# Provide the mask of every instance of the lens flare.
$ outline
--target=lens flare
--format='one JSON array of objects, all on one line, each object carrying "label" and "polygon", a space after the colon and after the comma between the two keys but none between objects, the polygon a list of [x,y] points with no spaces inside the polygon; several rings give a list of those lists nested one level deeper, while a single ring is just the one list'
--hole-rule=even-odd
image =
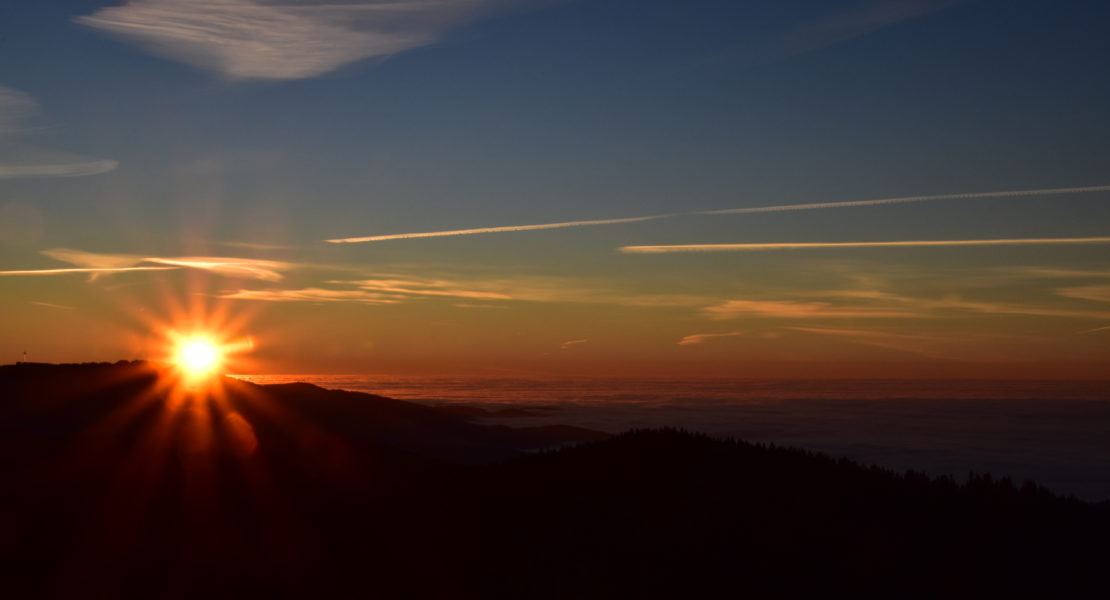
[{"label": "lens flare", "polygon": [[195,379],[207,377],[218,373],[222,367],[227,354],[221,346],[210,338],[199,336],[178,340],[174,354],[174,363],[186,376]]}]

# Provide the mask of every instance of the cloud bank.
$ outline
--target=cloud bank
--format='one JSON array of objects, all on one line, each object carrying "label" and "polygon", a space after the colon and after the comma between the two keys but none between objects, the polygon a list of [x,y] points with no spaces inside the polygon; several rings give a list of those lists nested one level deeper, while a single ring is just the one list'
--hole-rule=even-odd
[{"label": "cloud bank", "polygon": [[503,0],[134,0],[123,5],[103,8],[93,14],[76,18],[77,22],[141,46],[155,54],[218,73],[228,78],[285,80],[315,77],[366,58],[387,56],[435,42],[447,30],[509,3]]},{"label": "cloud bank", "polygon": [[119,164],[113,160],[90,160],[84,157],[32,147],[22,142],[21,138],[27,122],[39,114],[39,106],[30,95],[20,91],[0,86],[0,179],[21,178],[73,177],[99,174],[114,170]]}]

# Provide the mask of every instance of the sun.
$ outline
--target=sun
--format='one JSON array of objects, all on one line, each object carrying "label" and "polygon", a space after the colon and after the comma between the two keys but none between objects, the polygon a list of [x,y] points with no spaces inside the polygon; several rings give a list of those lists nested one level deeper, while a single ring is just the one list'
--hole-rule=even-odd
[{"label": "sun", "polygon": [[174,364],[188,377],[192,379],[202,379],[219,373],[226,358],[226,353],[221,344],[206,336],[194,336],[178,339],[174,350],[173,359]]}]

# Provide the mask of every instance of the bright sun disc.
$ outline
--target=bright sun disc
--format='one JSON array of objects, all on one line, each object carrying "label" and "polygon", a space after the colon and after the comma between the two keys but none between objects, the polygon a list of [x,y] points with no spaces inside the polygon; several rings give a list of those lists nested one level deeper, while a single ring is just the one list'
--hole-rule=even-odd
[{"label": "bright sun disc", "polygon": [[220,367],[224,358],[223,352],[219,345],[207,338],[192,338],[179,341],[176,349],[174,362],[187,375],[194,378],[207,376],[215,373]]}]

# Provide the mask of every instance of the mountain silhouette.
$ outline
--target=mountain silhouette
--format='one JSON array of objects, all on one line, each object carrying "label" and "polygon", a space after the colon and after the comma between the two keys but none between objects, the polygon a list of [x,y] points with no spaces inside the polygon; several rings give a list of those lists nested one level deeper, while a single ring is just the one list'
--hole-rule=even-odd
[{"label": "mountain silhouette", "polygon": [[174,392],[162,367],[137,361],[111,364],[0,366],[0,463],[5,481],[0,495],[0,552],[7,597],[294,597],[476,598],[805,597],[835,593],[892,597],[1099,596],[1106,591],[1110,507],[1056,496],[1042,487],[975,475],[964,481],[893,472],[794,449],[748,444],[674,430],[632,431],[613,437],[572,427],[518,428],[472,424],[473,411],[446,411],[368,394],[328,390],[305,384],[261,386],[225,379],[211,396]]}]

